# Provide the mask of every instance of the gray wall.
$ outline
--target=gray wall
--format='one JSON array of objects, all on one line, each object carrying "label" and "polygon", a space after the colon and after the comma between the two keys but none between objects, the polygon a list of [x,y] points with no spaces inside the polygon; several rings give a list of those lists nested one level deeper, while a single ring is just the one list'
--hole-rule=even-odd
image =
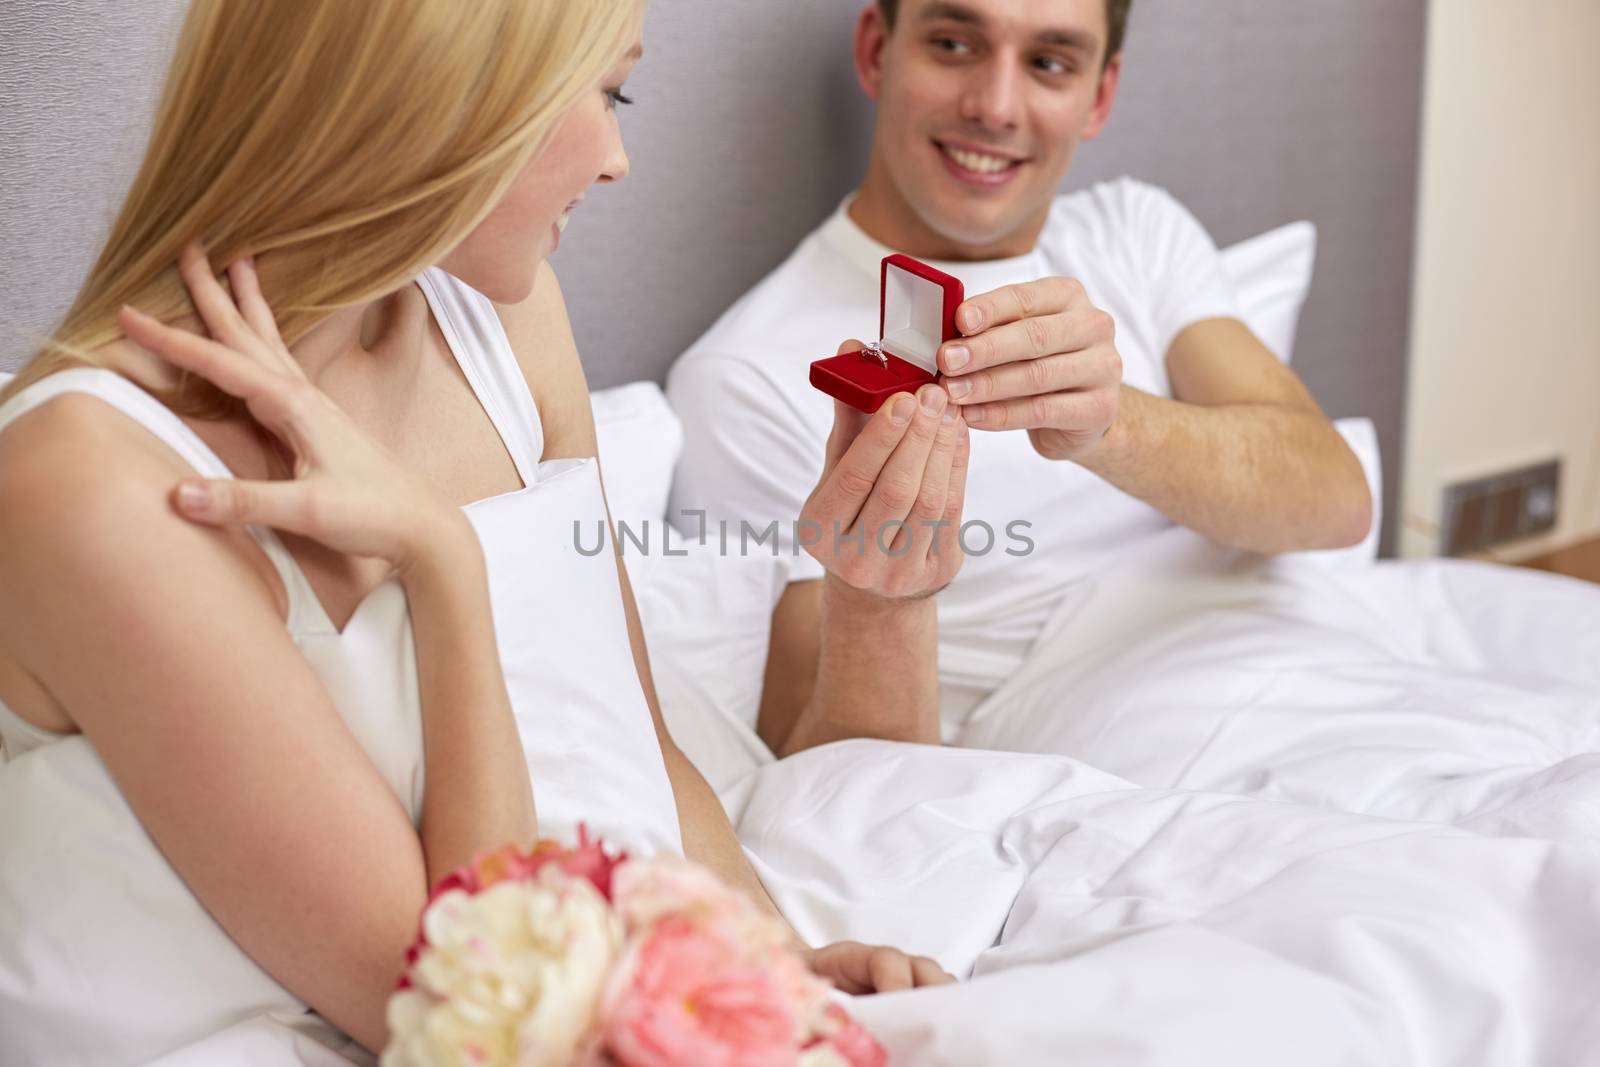
[{"label": "gray wall", "polygon": [[[1392,542],[1400,456],[1424,18],[1423,0],[1262,3],[1258,0],[1138,0],[1129,34],[1122,92],[1110,130],[1080,154],[1067,187],[1126,173],[1167,186],[1189,205],[1223,245],[1297,217],[1314,220],[1321,232],[1317,276],[1302,321],[1295,365],[1331,416],[1371,415],[1378,427],[1385,463],[1385,552]],[[839,201],[863,167],[872,116],[849,71],[849,39],[859,0],[653,0],[646,33],[647,57],[630,83],[641,103],[624,116],[634,177],[590,196],[556,257],[594,386],[663,375],[672,358]],[[62,312],[133,169],[180,4],[175,0],[2,0],[0,12],[0,366],[10,365]]]}]

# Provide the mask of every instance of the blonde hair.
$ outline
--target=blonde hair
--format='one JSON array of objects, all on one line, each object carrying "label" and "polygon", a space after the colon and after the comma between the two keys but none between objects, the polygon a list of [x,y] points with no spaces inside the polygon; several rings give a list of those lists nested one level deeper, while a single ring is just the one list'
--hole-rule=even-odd
[{"label": "blonde hair", "polygon": [[[269,297],[284,341],[292,345],[329,313],[392,293],[449,252],[488,214],[569,108],[619,60],[640,15],[639,0],[195,0],[188,11],[141,166],[101,251],[64,319],[0,398],[69,365],[104,365],[95,351],[123,336],[114,317],[125,303],[168,322],[195,312],[176,265],[181,246],[198,237],[216,270],[242,255],[274,254]],[[233,408],[228,397],[191,378],[164,401],[188,414],[217,415]]]}]

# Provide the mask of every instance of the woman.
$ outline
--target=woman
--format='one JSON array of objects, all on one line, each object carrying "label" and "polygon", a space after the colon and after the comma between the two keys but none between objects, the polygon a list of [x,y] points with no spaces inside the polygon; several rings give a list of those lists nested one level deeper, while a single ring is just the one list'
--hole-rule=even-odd
[{"label": "woman", "polygon": [[[635,849],[682,849],[766,901],[717,800],[661,726],[632,598],[615,558],[586,569],[554,554],[574,522],[604,516],[590,409],[558,288],[543,261],[587,186],[627,174],[613,110],[640,48],[637,0],[238,4],[198,0],[188,16],[145,160],[107,242],[61,329],[0,397],[0,731],[7,749],[103,767],[116,788],[93,817],[146,832],[165,863],[125,858],[143,908],[118,936],[139,938],[138,917],[195,903],[274,981],[369,1049],[385,1042],[384,1005],[429,886],[480,849],[588,823]],[[195,1036],[194,1017],[286,1008],[249,981],[167,996],[148,966],[110,959],[65,901],[91,873],[12,808],[23,828],[0,849],[0,864],[35,872],[15,921],[44,961],[92,976],[98,994],[43,1010],[15,991],[0,1026],[17,1048],[68,1049],[81,1060],[143,1058]],[[815,969],[858,993],[949,980],[931,961],[846,942],[811,953]],[[136,1023],[116,1018],[118,996],[151,1003]],[[52,762],[33,758],[7,778],[14,784]],[[228,263],[224,289],[210,263]]]}]

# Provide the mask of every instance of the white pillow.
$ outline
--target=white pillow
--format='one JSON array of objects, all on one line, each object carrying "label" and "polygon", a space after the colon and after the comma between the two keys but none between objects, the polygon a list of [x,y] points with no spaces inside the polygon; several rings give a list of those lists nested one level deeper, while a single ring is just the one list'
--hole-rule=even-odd
[{"label": "white pillow", "polygon": [[734,540],[724,556],[714,529],[702,544],[673,532],[670,542],[674,556],[663,555],[654,543],[648,556],[624,550],[649,650],[652,672],[666,725],[676,743],[719,793],[774,756],[754,732],[764,679],[773,609],[788,583],[789,558],[772,555],[771,546],[754,546],[743,556]]},{"label": "white pillow", "polygon": [[674,469],[683,448],[684,438],[681,422],[669,405],[659,385],[650,381],[641,381],[594,392],[591,397],[607,500],[613,520],[626,523],[637,533],[645,520],[650,520],[650,538],[659,541],[659,524],[664,520]]},{"label": "white pillow", "polygon": [[1366,537],[1355,545],[1341,549],[1311,550],[1282,554],[1281,560],[1305,560],[1328,568],[1342,568],[1369,564],[1377,558],[1379,535],[1382,517],[1382,472],[1380,450],[1375,426],[1371,419],[1363,417],[1350,417],[1334,420],[1333,425],[1356,455],[1362,466],[1372,498],[1372,522]]},{"label": "white pillow", "polygon": [[743,556],[735,543],[724,556],[714,527],[703,545],[669,527],[666,512],[672,477],[683,443],[682,423],[655,382],[637,382],[593,393],[592,399],[607,496],[650,650],[652,670],[664,718],[676,743],[718,791],[774,757],[754,732],[765,670],[772,612],[788,581],[789,560],[760,545]]},{"label": "white pillow", "polygon": [[1222,269],[1235,287],[1244,321],[1269,349],[1287,365],[1291,360],[1298,320],[1311,284],[1316,247],[1316,228],[1310,221],[1297,221],[1237,243],[1221,251]]}]

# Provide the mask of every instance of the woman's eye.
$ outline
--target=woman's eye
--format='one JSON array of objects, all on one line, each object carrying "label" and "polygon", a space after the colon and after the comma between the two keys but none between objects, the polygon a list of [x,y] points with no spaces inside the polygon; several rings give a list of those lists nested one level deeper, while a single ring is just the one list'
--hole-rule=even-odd
[{"label": "woman's eye", "polygon": [[633,99],[623,94],[620,88],[604,90],[608,109],[613,109],[619,105],[623,106],[630,105],[634,103]]}]

